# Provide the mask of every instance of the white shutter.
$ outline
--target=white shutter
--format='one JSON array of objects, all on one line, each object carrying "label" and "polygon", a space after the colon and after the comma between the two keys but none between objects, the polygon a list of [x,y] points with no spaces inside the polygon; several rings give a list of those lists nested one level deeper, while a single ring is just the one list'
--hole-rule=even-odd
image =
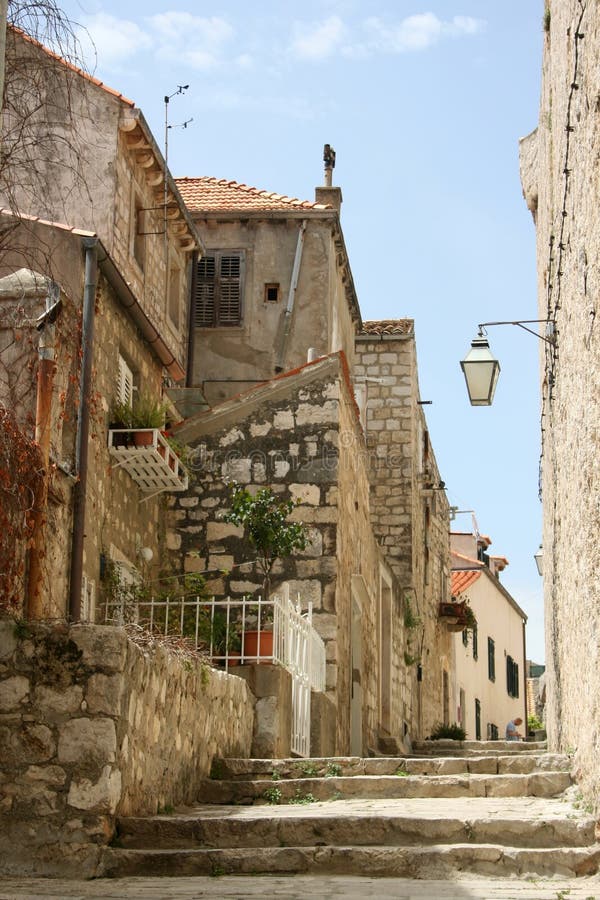
[{"label": "white shutter", "polygon": [[133,373],[123,358],[119,353],[118,364],[118,383],[117,387],[118,399],[120,402],[131,405],[133,400]]}]

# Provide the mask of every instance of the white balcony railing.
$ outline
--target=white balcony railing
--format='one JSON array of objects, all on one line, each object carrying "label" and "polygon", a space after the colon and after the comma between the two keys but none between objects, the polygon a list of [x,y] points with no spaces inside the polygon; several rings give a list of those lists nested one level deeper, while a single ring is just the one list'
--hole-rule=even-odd
[{"label": "white balcony railing", "polygon": [[109,452],[114,461],[113,468],[123,468],[139,486],[142,491],[148,495],[145,499],[165,491],[182,491],[188,488],[188,477],[187,472],[180,459],[159,429],[109,429],[108,434],[108,446]]}]

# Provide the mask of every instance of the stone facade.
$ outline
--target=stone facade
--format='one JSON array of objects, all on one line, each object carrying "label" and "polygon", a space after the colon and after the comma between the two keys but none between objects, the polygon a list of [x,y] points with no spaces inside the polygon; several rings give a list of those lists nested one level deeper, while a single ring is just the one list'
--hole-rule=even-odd
[{"label": "stone facade", "polygon": [[543,567],[546,623],[547,729],[550,746],[555,749],[576,748],[576,761],[585,791],[597,803],[600,787],[600,722],[597,699],[600,688],[600,579],[597,560],[599,512],[600,357],[598,237],[600,124],[597,115],[600,92],[600,12],[595,4],[581,4],[573,0],[551,0],[546,6],[540,117],[536,131],[521,142],[521,168],[524,193],[537,227],[538,317],[555,321],[557,346],[541,345],[542,430]]},{"label": "stone facade", "polygon": [[413,320],[399,320],[390,324],[374,322],[366,323],[362,334],[357,337],[356,381],[366,432],[371,490],[370,504],[373,530],[398,581],[403,598],[418,623],[411,631],[406,649],[407,659],[412,659],[409,681],[404,690],[403,704],[407,710],[415,709],[416,733],[420,738],[427,736],[436,722],[444,721],[456,706],[455,699],[449,695],[453,662],[451,638],[438,619],[438,603],[450,597],[449,507],[429,437],[426,421],[420,405]]},{"label": "stone facade", "polygon": [[[403,622],[393,575],[388,569],[372,533],[366,448],[342,354],[336,354],[284,376],[186,421],[177,430],[178,437],[195,448],[194,482],[186,496],[172,497],[170,546],[179,550],[182,570],[207,573],[209,590],[234,597],[260,592],[262,580],[252,561],[255,555],[238,528],[222,521],[230,501],[229,483],[234,480],[252,490],[267,485],[282,496],[300,501],[292,516],[308,525],[308,548],[275,565],[273,591],[285,580],[293,596],[299,593],[304,608],[313,602],[313,623],[327,646],[327,694],[336,707],[336,752],[348,753],[352,732],[351,703],[353,669],[361,670],[362,703],[356,729],[361,735],[359,753],[376,744],[380,728],[379,656],[377,622],[382,570],[387,574],[394,612],[387,621],[395,652],[389,659],[389,668],[405,668],[400,648],[404,646]],[[362,663],[351,661],[353,579],[361,580],[365,596],[358,625],[362,646]],[[402,735],[404,720],[411,729],[410,710],[403,714],[400,697],[404,676],[397,673],[386,703],[391,706],[389,729]]]},{"label": "stone facade", "polygon": [[198,782],[209,774],[213,756],[249,756],[253,733],[254,699],[245,682],[161,646],[143,647],[131,641],[122,629],[91,626],[19,626],[11,619],[0,619],[0,744],[3,748],[0,775],[0,866],[4,873],[93,876],[103,846],[113,838],[115,815],[152,814],[176,805],[195,802]]}]

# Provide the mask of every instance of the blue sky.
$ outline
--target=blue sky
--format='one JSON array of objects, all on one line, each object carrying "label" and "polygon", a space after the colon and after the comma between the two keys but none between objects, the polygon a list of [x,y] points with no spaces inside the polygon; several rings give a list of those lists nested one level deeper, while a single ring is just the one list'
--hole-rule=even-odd
[{"label": "blue sky", "polygon": [[[459,366],[480,321],[536,319],[535,231],[520,190],[517,141],[537,125],[542,41],[543,0],[369,0],[306,0],[302,3],[225,0],[217,5],[178,0],[169,5],[109,0],[68,1],[65,11],[88,28],[96,48],[95,74],[140,105],[162,147],[164,139],[164,96],[189,83],[189,89],[169,102],[169,120],[173,127],[193,118],[188,127],[169,130],[169,166],[175,176],[213,175],[309,200],[322,180],[322,147],[329,142],[338,153],[334,181],[343,188],[342,224],[364,318],[415,318],[422,399],[433,401],[426,409],[434,449],[451,504],[475,512],[481,532],[493,538],[491,551],[510,560],[501,580],[529,615],[528,656],[543,661],[542,586],[532,558],[541,540],[541,508],[538,498],[539,431],[538,340],[511,326],[489,329],[490,343],[503,368],[492,408],[470,408]],[[456,519],[457,530],[470,529],[470,514]]]}]

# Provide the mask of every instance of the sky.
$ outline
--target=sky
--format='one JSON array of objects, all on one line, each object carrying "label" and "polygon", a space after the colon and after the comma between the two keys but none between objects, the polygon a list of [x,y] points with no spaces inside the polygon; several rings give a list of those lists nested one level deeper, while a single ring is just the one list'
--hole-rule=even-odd
[{"label": "sky", "polygon": [[[215,5],[196,0],[136,3],[123,0],[64,0],[64,12],[86,28],[94,47],[82,32],[88,65],[97,76],[140,106],[162,148],[165,134],[165,95],[172,95],[168,107],[168,164],[175,177],[210,175],[304,199],[314,199],[314,187],[323,183],[323,144],[332,144],[337,154],[334,182],[343,189],[342,225],[363,319],[411,317],[415,320],[420,385],[433,447],[451,505],[474,512],[480,532],[492,538],[490,552],[510,560],[501,580],[528,616],[527,655],[539,663],[544,661],[542,583],[532,558],[541,541],[541,506],[538,496],[540,428],[537,339],[510,325],[489,328],[489,341],[502,369],[493,407],[471,408],[459,366],[481,321],[536,319],[535,231],[519,185],[518,141],[537,126],[541,67],[543,0],[306,0],[302,3],[279,0],[227,0]],[[465,532],[472,528],[472,513],[459,513],[452,527]]]}]

